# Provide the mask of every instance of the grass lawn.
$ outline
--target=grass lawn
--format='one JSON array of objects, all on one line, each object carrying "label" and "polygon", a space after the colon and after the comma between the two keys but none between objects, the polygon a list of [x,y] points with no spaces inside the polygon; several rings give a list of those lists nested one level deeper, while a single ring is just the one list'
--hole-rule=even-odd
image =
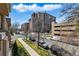
[{"label": "grass lawn", "polygon": [[29,51],[26,51],[22,44],[17,40],[16,39],[16,43],[18,48],[18,52],[19,56],[29,56],[31,55],[27,52]]},{"label": "grass lawn", "polygon": [[49,52],[41,47],[38,48],[37,46],[38,45],[29,40],[25,39],[23,40],[32,48],[41,56],[51,56],[49,55],[50,53]]}]

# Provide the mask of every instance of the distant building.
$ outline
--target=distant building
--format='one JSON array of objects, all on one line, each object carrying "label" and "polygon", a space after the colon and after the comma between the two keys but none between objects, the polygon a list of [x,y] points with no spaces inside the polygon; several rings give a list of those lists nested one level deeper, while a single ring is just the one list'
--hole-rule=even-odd
[{"label": "distant building", "polygon": [[21,26],[21,29],[24,33],[25,31],[26,23],[23,23]]},{"label": "distant building", "polygon": [[29,29],[29,23],[24,23],[21,25],[21,29],[24,33],[28,33]]},{"label": "distant building", "polygon": [[32,28],[33,32],[38,32],[38,31],[43,33],[44,32],[50,32],[51,30],[51,22],[56,22],[56,17],[53,16],[47,13],[40,12],[34,13],[33,13],[31,17],[32,26],[33,30]]},{"label": "distant building", "polygon": [[33,32],[33,24],[32,26],[33,23],[31,17],[29,20],[29,33]]}]

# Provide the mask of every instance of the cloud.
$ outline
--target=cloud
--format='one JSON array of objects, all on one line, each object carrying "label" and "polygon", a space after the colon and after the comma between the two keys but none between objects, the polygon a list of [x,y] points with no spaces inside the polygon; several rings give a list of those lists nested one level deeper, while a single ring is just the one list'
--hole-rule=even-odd
[{"label": "cloud", "polygon": [[60,8],[63,6],[59,4],[46,4],[42,6],[38,6],[37,4],[27,5],[21,4],[17,4],[19,5],[13,5],[13,9],[14,9],[20,12],[33,11],[33,12],[40,11],[49,11]]}]

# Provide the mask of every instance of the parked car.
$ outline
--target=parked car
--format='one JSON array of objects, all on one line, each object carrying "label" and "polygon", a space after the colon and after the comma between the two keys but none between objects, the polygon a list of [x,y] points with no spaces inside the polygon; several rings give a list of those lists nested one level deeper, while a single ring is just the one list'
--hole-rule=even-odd
[{"label": "parked car", "polygon": [[40,44],[44,44],[45,42],[42,40],[39,41]]},{"label": "parked car", "polygon": [[29,41],[30,40],[34,42],[37,40],[33,39],[35,38],[29,37]]},{"label": "parked car", "polygon": [[48,45],[45,43],[41,45],[44,49],[49,49]]},{"label": "parked car", "polygon": [[31,40],[31,41],[35,42],[36,41],[33,37]]},{"label": "parked car", "polygon": [[46,43],[46,41],[45,43],[42,39],[40,42],[39,40],[39,46],[40,46],[45,49],[48,49],[48,45]]},{"label": "parked car", "polygon": [[73,54],[71,54],[62,48],[56,45],[52,45],[50,48],[51,53],[52,53],[58,56],[71,56]]}]

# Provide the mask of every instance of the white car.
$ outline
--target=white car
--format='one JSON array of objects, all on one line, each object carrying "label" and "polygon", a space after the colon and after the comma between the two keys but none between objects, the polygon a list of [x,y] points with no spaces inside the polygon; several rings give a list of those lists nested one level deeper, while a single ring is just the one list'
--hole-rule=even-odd
[{"label": "white car", "polygon": [[50,39],[53,40],[60,40],[60,36],[54,36]]}]

